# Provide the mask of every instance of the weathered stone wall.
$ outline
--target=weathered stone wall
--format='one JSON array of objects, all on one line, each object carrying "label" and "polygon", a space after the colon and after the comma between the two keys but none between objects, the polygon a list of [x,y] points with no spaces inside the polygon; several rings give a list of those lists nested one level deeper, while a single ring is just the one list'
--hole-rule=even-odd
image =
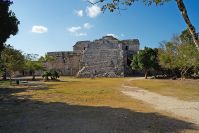
[{"label": "weathered stone wall", "polygon": [[132,73],[132,71],[130,67],[130,59],[139,49],[139,40],[135,39],[127,40],[123,40],[121,41],[111,36],[105,36],[100,39],[92,41],[81,41],[76,43],[73,47],[73,51],[69,52],[52,52],[46,53],[49,55],[54,57],[56,61],[46,63],[46,67],[49,69],[54,69],[61,73],[63,75],[75,75],[79,77],[94,77],[92,76],[99,77],[122,77],[128,75]]},{"label": "weathered stone wall", "polygon": [[57,71],[62,75],[75,75],[79,70],[80,69],[79,64],[81,56],[81,54],[80,53],[72,52],[49,52],[46,54],[55,58],[55,60],[54,61],[48,62],[46,63],[46,67],[49,69],[53,69]]},{"label": "weathered stone wall", "polygon": [[140,44],[138,39],[131,39],[127,40],[122,40],[121,42],[123,45],[123,50],[126,50],[130,52],[135,52],[139,51],[139,46]]},{"label": "weathered stone wall", "polygon": [[130,65],[131,61],[133,57],[133,55],[135,55],[139,50],[139,48],[140,44],[138,39],[130,39],[128,40],[123,40],[121,41],[123,45],[123,49],[125,54],[124,55],[124,75],[127,76],[132,75],[133,73],[132,69]]},{"label": "weathered stone wall", "polygon": [[123,55],[122,44],[112,38],[103,38],[99,40],[97,40],[89,44],[87,49],[84,52],[80,61],[80,62],[82,69],[78,72],[77,76],[80,77],[93,77],[91,76],[100,77],[119,77],[124,76],[124,68]]},{"label": "weathered stone wall", "polygon": [[89,41],[80,41],[76,43],[73,47],[73,51],[75,52],[82,53],[88,46],[91,42]]}]

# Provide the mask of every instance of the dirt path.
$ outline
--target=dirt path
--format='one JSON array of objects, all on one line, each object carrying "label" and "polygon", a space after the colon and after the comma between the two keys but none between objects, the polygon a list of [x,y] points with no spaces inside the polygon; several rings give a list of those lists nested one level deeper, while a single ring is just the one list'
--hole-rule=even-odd
[{"label": "dirt path", "polygon": [[156,93],[145,90],[141,88],[126,86],[121,87],[123,88],[122,93],[133,98],[137,99],[150,104],[154,106],[157,109],[169,112],[177,116],[183,117],[188,119],[189,121],[199,125],[199,102],[190,102],[177,99],[173,97],[168,96],[164,96]]}]

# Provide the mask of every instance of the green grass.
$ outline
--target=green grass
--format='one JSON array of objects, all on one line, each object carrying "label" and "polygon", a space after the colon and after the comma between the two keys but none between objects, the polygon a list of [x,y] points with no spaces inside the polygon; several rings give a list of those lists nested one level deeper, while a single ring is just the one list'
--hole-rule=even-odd
[{"label": "green grass", "polygon": [[131,86],[135,86],[146,89],[150,91],[156,92],[163,95],[169,96],[173,96],[183,100],[198,101],[199,101],[199,80],[156,80],[152,79],[154,80],[135,80],[131,81],[128,83],[127,84]]}]

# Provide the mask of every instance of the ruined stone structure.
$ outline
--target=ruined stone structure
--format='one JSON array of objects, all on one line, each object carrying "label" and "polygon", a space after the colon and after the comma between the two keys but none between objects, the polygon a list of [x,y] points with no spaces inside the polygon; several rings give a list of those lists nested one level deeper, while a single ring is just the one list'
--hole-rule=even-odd
[{"label": "ruined stone structure", "polygon": [[55,60],[47,63],[46,66],[49,69],[54,69],[58,71],[61,75],[73,75],[79,77],[121,77],[126,76],[132,73],[131,69],[130,68],[130,59],[139,49],[139,40],[135,39],[127,40],[123,40],[121,41],[111,36],[106,36],[98,40],[90,41],[81,41],[76,43],[73,47],[73,51],[68,52],[62,51],[64,52],[48,52],[47,55],[52,56],[56,59]]}]

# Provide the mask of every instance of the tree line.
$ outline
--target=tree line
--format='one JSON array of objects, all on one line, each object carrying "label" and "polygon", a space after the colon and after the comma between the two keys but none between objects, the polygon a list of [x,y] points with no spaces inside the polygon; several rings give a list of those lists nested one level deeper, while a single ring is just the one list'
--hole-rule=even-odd
[{"label": "tree line", "polygon": [[24,72],[28,72],[29,74],[27,75],[32,75],[32,80],[35,80],[35,72],[40,70],[43,71],[44,71],[43,75],[43,79],[44,77],[47,81],[49,78],[47,77],[51,77],[51,79],[56,79],[60,76],[59,75],[56,71],[50,70],[49,70],[45,67],[45,63],[49,62],[54,61],[54,58],[51,56],[46,55],[44,56],[39,57],[39,55],[35,54],[23,54],[23,52],[19,50],[18,50],[13,47],[9,45],[5,45],[4,48],[1,53],[0,64],[0,76],[4,77],[1,79],[6,80],[8,76],[11,82],[13,76],[14,77],[16,74],[16,72],[20,72],[22,76]]},{"label": "tree line", "polygon": [[180,35],[176,36],[175,36],[169,41],[165,41],[161,43],[160,48],[156,48],[152,49],[152,48],[145,47],[144,50],[140,50],[132,59],[132,61],[131,65],[132,69],[139,70],[143,71],[145,74],[145,78],[147,78],[148,74],[154,75],[156,77],[161,75],[161,78],[175,78],[179,77],[184,78],[199,78],[199,52],[195,46],[190,32],[187,28]]}]

